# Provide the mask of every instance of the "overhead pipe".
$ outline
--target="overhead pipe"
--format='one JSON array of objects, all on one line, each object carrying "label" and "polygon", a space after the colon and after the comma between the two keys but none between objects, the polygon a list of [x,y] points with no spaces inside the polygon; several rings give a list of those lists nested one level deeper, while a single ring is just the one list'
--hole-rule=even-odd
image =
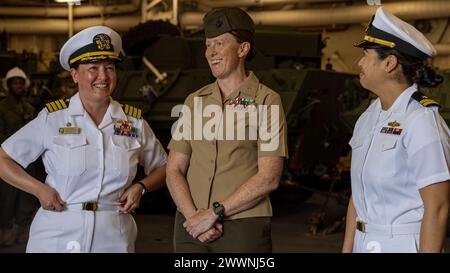
[{"label": "overhead pipe", "polygon": [[172,3],[172,16],[171,20],[172,24],[177,25],[178,25],[178,11],[179,13],[178,5],[178,3],[179,5],[178,0],[173,0]]},{"label": "overhead pipe", "polygon": [[118,32],[127,32],[130,28],[139,24],[140,18],[139,16],[116,16],[109,18],[99,18],[79,19],[74,22],[74,27],[77,32],[88,27],[98,25],[103,25],[108,26]]},{"label": "overhead pipe", "polygon": [[[38,17],[57,18],[68,18],[68,9],[65,7],[0,7],[0,15],[5,16],[17,17],[22,16]],[[128,4],[115,5],[103,7],[104,6],[95,6],[75,5],[73,9],[73,17],[87,17],[98,16],[99,14],[110,15],[114,15],[128,13],[132,13],[138,11],[140,7],[139,0],[132,0],[132,3]]]},{"label": "overhead pipe", "polygon": [[[0,32],[4,31],[8,33],[21,34],[30,34],[34,35],[45,34],[67,34],[68,27],[68,23],[67,19],[7,19],[9,20],[0,19]],[[140,16],[117,16],[113,17],[79,19],[73,21],[73,29],[74,33],[91,26],[100,25],[108,26],[119,32],[124,32],[130,29],[129,28],[138,24],[140,20]]]},{"label": "overhead pipe", "polygon": [[170,11],[153,10],[156,6],[162,3],[163,4],[167,5],[166,3],[161,0],[154,0],[150,2],[152,3],[148,3],[148,0],[143,0],[141,6],[141,23],[145,23],[148,20],[169,20],[172,24],[177,25],[178,25],[178,0],[172,0],[172,10]]},{"label": "overhead pipe", "polygon": [[317,3],[324,3],[328,2],[332,3],[337,2],[343,2],[341,3],[349,2],[349,0],[333,0],[335,1],[327,0],[197,0],[197,2],[201,4],[211,8],[228,7],[233,7],[240,6],[238,7],[260,6],[258,7],[273,5],[295,4],[300,3],[298,4]]},{"label": "overhead pipe", "polygon": [[[338,24],[366,23],[373,14],[375,7],[371,7],[366,5],[356,5],[358,6],[341,7],[322,9],[316,9],[285,11],[275,11],[249,12],[257,24],[274,25],[299,26],[320,26]],[[387,3],[382,5],[403,19],[408,20],[438,18],[450,16],[450,1],[434,0],[432,1],[415,1]],[[67,33],[67,19],[0,19],[0,32],[5,31],[9,33],[26,34],[60,34]],[[119,31],[127,31],[129,28],[138,24],[141,18],[138,14],[137,16],[119,16],[99,18],[86,18],[74,20],[74,32],[93,25],[107,25]],[[203,13],[191,12],[179,14],[179,20],[182,27],[199,27],[202,23]],[[152,19],[171,18],[170,14],[162,12],[158,18],[147,18]]]},{"label": "overhead pipe", "polygon": [[437,52],[437,55],[440,56],[445,56],[450,55],[450,44],[436,44],[432,46],[434,46]]},{"label": "overhead pipe", "polygon": [[[256,24],[271,25],[277,25],[301,27],[322,26],[326,26],[338,24],[351,24],[368,22],[375,10],[377,6],[369,6],[365,4],[355,5],[342,7],[307,9],[279,11],[271,11],[249,12]],[[444,18],[450,16],[450,1],[446,0],[431,0],[429,1],[405,1],[384,3],[383,7],[405,20]],[[180,15],[180,24],[184,27],[190,28],[201,25],[204,13],[194,12],[187,12]]]},{"label": "overhead pipe", "polygon": [[73,36],[73,30],[74,32],[73,25],[73,3],[69,3],[67,4],[68,8],[68,36],[69,38]]},{"label": "overhead pipe", "polygon": [[141,12],[141,18],[140,22],[143,23],[145,23],[147,20],[146,16],[147,12],[147,0],[142,0],[141,3],[141,9],[140,14]]}]

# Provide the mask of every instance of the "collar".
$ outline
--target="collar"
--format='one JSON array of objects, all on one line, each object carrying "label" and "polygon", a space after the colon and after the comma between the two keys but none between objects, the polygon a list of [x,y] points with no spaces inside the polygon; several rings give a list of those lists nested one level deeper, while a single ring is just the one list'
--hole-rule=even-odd
[{"label": "collar", "polygon": [[[118,102],[114,100],[110,97],[110,102],[106,113],[104,114],[110,116],[113,118],[122,119],[126,119],[126,116],[121,106]],[[78,93],[75,94],[75,95],[71,97],[68,109],[69,109],[69,114],[72,115],[84,115],[85,111]]]},{"label": "collar", "polygon": [[[112,123],[116,119],[128,119],[124,112],[121,106],[118,102],[114,100],[110,97],[110,102],[104,117],[101,123],[98,127],[100,129],[105,127]],[[69,115],[84,115],[86,112],[83,106],[80,98],[78,93],[70,98],[69,108],[68,106],[69,111]]]},{"label": "collar", "polygon": [[109,125],[115,121],[116,120],[127,120],[127,117],[123,110],[121,106],[118,102],[114,100],[110,97],[110,102],[104,117],[102,121],[97,128],[101,129]]},{"label": "collar", "polygon": [[110,98],[110,103],[108,108],[107,113],[112,119],[123,119],[121,120],[127,119],[127,116],[123,110],[123,109],[120,103]]},{"label": "collar", "polygon": [[69,115],[84,115],[85,111],[85,110],[82,104],[81,100],[79,96],[79,92],[78,92],[73,96],[71,97],[68,109]]},{"label": "collar", "polygon": [[406,112],[408,106],[411,99],[412,94],[417,90],[417,85],[413,84],[402,92],[399,97],[395,100],[392,106],[388,109],[386,114],[384,115],[382,119],[378,119],[380,113],[382,109],[381,106],[381,102],[379,98],[369,107],[368,112],[374,112],[379,114],[373,116],[372,124],[384,123],[386,120],[399,117],[395,114],[402,114]]},{"label": "collar", "polygon": [[388,111],[392,112],[393,113],[405,113],[407,109],[407,107],[411,99],[412,94],[416,91],[417,91],[417,86],[416,84],[412,84],[412,85],[403,91],[400,95],[395,101]]},{"label": "collar", "polygon": [[[236,89],[236,90],[232,92],[228,99],[232,98],[236,98],[242,94],[248,97],[255,98],[259,85],[259,80],[252,71],[249,71],[249,75],[244,80]],[[220,88],[218,84],[218,79],[210,87],[201,90],[198,95],[201,96],[214,95],[212,96],[220,101],[222,101],[220,92]]]},{"label": "collar", "polygon": [[[417,92],[417,84],[414,83],[409,87],[402,92],[399,97],[395,100],[393,104],[387,111],[391,113],[402,113],[406,112],[407,108],[408,105],[412,95],[416,90]],[[377,98],[374,103],[371,104],[367,110],[367,112],[372,112],[381,111],[381,103],[380,98]]]}]

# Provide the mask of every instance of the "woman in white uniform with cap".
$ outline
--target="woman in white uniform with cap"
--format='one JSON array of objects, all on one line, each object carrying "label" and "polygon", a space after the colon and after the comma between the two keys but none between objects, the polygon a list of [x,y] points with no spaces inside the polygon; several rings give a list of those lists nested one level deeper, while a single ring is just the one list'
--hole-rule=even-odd
[{"label": "woman in white uniform with cap", "polygon": [[367,30],[363,41],[356,46],[364,48],[364,54],[359,63],[361,69],[360,80],[362,86],[379,96],[361,116],[356,124],[350,144],[352,148],[351,178],[352,196],[348,208],[343,252],[441,252],[445,238],[449,201],[449,156],[450,152],[449,129],[438,112],[439,104],[428,98],[418,91],[418,87],[436,87],[443,79],[424,63],[427,59],[435,55],[435,50],[431,44],[417,29],[379,7]]},{"label": "woman in white uniform with cap", "polygon": [[[26,252],[133,252],[137,232],[137,228],[133,218],[129,213],[139,206],[140,199],[145,190],[153,190],[164,184],[165,174],[166,153],[145,120],[141,116],[141,110],[128,105],[121,105],[110,97],[116,86],[116,62],[122,59],[122,46],[120,36],[110,28],[103,26],[95,26],[81,31],[66,42],[60,53],[60,62],[63,68],[69,70],[80,91],[68,100],[60,100],[48,103],[36,118],[22,128],[3,143],[0,150],[0,176],[11,185],[34,195],[39,199],[41,206],[32,223]],[[45,184],[30,176],[22,169],[42,155],[47,175]],[[147,175],[143,180],[133,183],[138,163],[142,165]]]}]

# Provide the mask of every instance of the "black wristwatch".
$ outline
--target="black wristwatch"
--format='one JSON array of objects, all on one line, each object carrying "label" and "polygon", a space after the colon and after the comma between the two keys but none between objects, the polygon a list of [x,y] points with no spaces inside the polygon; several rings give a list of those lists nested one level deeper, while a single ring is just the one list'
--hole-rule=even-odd
[{"label": "black wristwatch", "polygon": [[214,213],[218,216],[218,220],[221,221],[224,219],[225,215],[225,210],[224,206],[220,203],[218,202],[214,202],[213,205],[213,209]]},{"label": "black wristwatch", "polygon": [[141,185],[142,188],[141,195],[144,195],[147,191],[147,189],[145,185],[142,181],[137,181],[133,183]]}]

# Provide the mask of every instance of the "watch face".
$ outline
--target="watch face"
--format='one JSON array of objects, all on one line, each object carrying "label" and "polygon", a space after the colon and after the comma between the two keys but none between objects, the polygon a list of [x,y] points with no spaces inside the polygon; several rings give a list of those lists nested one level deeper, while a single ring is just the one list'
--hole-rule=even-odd
[{"label": "watch face", "polygon": [[223,205],[217,202],[214,202],[213,205],[214,209],[214,213],[220,217],[223,217],[224,212],[224,208]]}]

